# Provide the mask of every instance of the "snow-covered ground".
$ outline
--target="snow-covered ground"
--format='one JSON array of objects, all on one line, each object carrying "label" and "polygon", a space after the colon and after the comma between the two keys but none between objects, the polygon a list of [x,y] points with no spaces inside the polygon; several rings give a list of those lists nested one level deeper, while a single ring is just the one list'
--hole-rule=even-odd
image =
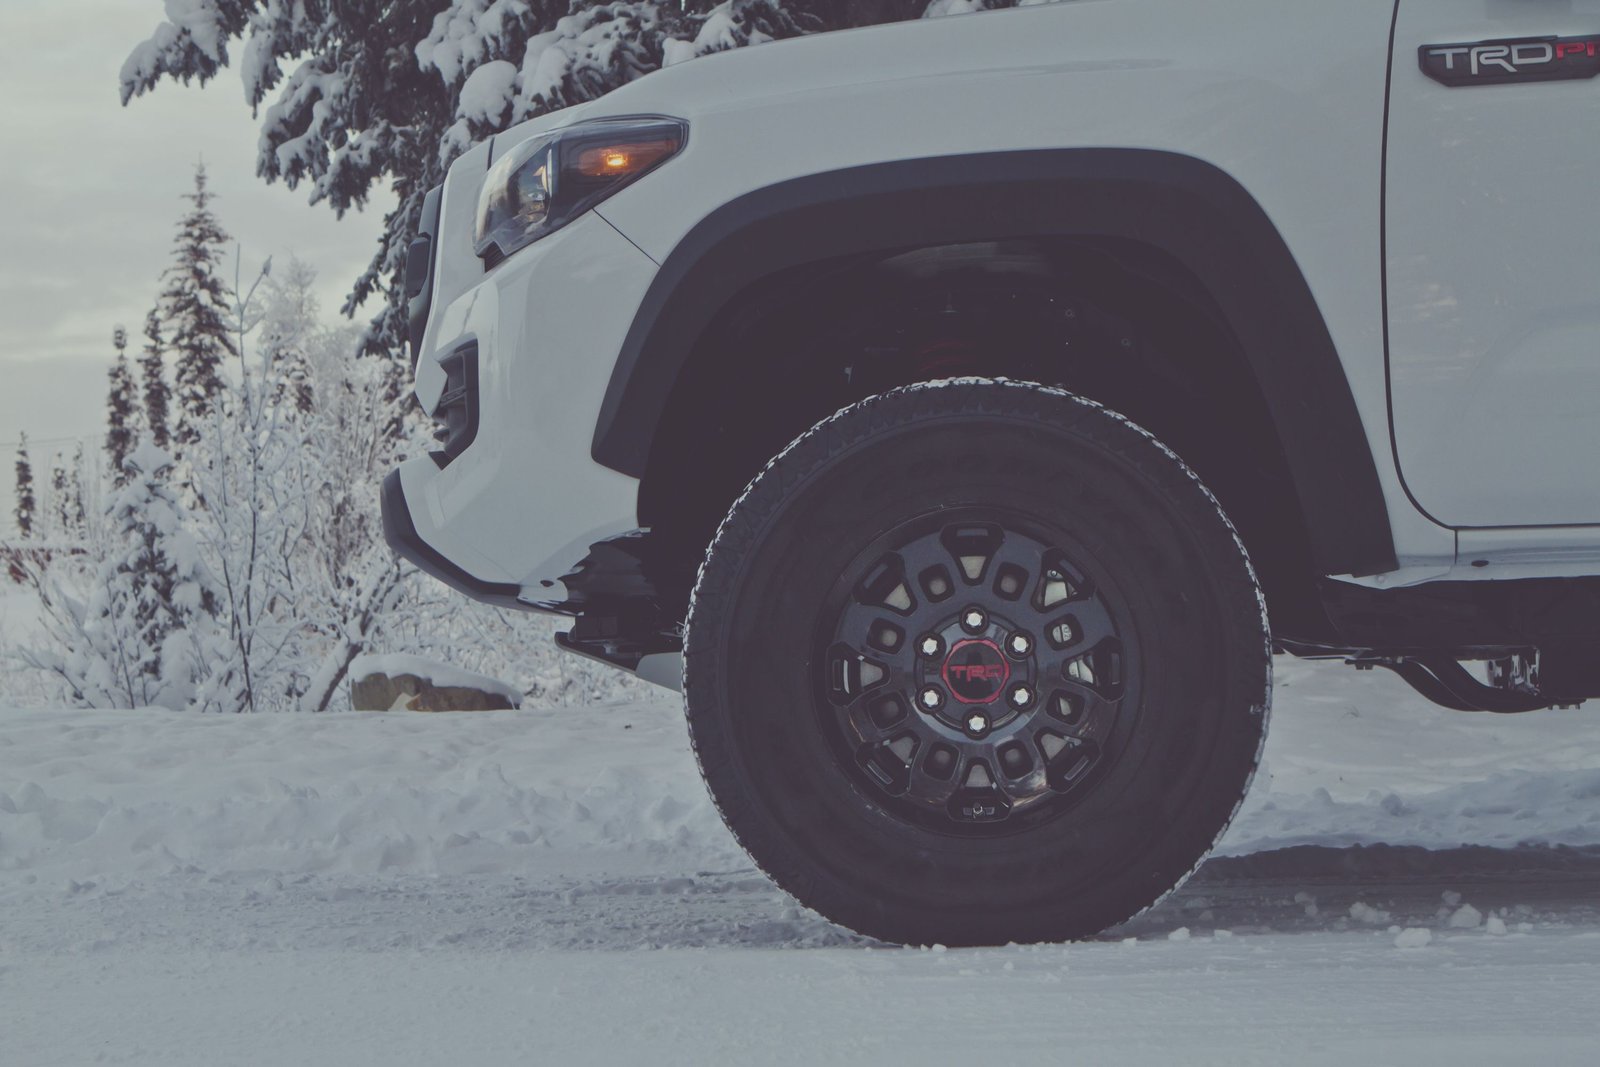
[{"label": "snow-covered ground", "polygon": [[167,712],[0,711],[0,1064],[230,1063],[963,1063],[1047,1057],[1073,1063],[1595,1063],[1600,1051],[1600,708],[1496,718],[1436,710],[1388,676],[1282,661],[1265,771],[1215,859],[1163,906],[1097,943],[968,951],[908,950],[871,944],[798,909],[749,865],[704,799],[675,702],[450,715],[198,716]]}]

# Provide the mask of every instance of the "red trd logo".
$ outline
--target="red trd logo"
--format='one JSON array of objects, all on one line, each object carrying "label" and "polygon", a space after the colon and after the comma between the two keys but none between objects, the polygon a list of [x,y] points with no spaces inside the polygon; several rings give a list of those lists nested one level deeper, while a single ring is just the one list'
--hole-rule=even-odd
[{"label": "red trd logo", "polygon": [[1600,34],[1568,37],[1546,37],[1421,46],[1418,53],[1419,65],[1427,76],[1448,86],[1505,84],[1519,82],[1594,78],[1600,71]]},{"label": "red trd logo", "polygon": [[988,703],[996,699],[1003,690],[1010,677],[1010,664],[1001,650],[992,640],[978,638],[959,641],[950,649],[941,672],[946,688],[957,701],[969,704]]}]

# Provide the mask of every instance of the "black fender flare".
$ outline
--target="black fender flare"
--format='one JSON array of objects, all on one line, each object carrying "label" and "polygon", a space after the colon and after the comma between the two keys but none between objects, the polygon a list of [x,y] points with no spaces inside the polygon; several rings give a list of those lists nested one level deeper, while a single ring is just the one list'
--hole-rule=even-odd
[{"label": "black fender flare", "polygon": [[1259,204],[1235,179],[1211,164],[1187,155],[1143,149],[1060,149],[971,154],[883,163],[809,175],[756,190],[724,204],[697,223],[668,255],[637,311],[611,375],[590,452],[596,462],[632,477],[642,478],[675,381],[705,330],[742,289],[779,271],[838,257],[938,245],[1055,236],[1129,239],[1160,249],[1200,279],[1238,341],[1263,394],[1291,471],[1315,562],[1323,574],[1374,574],[1397,567],[1387,510],[1370,446],[1326,323],[1292,254]]}]

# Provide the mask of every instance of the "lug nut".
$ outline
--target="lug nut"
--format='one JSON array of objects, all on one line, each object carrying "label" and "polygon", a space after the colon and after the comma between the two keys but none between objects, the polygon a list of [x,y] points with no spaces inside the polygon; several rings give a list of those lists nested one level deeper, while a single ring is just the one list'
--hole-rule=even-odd
[{"label": "lug nut", "polygon": [[1019,631],[1011,635],[1007,643],[1008,651],[1015,657],[1019,658],[1027,656],[1031,653],[1033,646],[1032,638],[1025,633]]},{"label": "lug nut", "polygon": [[927,686],[920,693],[918,699],[922,707],[928,710],[935,710],[942,706],[944,699],[944,693],[936,686]]},{"label": "lug nut", "polygon": [[1023,709],[1030,705],[1033,699],[1033,693],[1027,685],[1016,685],[1011,689],[1009,701],[1014,708]]},{"label": "lug nut", "polygon": [[981,736],[989,730],[989,721],[987,716],[980,712],[974,711],[968,717],[965,724],[968,732],[975,737]]},{"label": "lug nut", "polygon": [[942,643],[938,637],[933,635],[927,635],[922,638],[920,642],[920,650],[923,656],[933,658],[938,656],[942,648]]},{"label": "lug nut", "polygon": [[973,607],[963,612],[961,622],[963,627],[970,632],[975,633],[982,631],[987,623],[987,617],[981,609]]}]

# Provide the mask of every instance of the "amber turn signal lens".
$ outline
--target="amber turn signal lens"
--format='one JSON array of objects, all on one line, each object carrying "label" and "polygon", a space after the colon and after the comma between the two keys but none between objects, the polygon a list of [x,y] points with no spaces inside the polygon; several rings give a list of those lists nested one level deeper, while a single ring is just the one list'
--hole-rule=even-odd
[{"label": "amber turn signal lens", "polygon": [[680,141],[672,136],[655,139],[585,147],[578,154],[574,167],[579,174],[586,177],[612,177],[632,175],[644,170],[677,151]]}]

